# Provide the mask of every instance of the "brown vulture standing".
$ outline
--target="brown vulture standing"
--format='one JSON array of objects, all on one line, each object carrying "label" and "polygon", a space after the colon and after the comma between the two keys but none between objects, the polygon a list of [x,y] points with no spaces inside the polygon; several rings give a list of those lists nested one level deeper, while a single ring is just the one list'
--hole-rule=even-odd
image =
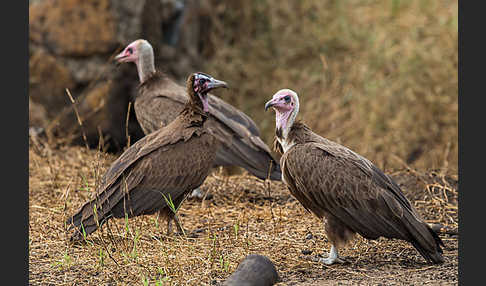
[{"label": "brown vulture standing", "polygon": [[441,247],[443,243],[437,234],[423,221],[395,182],[367,159],[345,147],[316,134],[302,122],[294,122],[299,110],[299,101],[296,93],[288,89],[282,89],[275,94],[271,100],[266,103],[265,110],[272,107],[276,114],[276,134],[274,144],[275,150],[283,155],[280,160],[282,171],[282,179],[288,187],[290,191],[308,211],[325,220],[325,231],[332,245],[328,258],[321,258],[321,262],[328,264],[344,261],[338,256],[338,248],[342,246],[357,233],[368,239],[376,239],[381,237],[401,239],[410,242],[426,260],[441,264],[444,260]]},{"label": "brown vulture standing", "polygon": [[[269,175],[271,180],[281,180],[281,173],[278,161],[273,158],[270,148],[265,144],[259,136],[259,131],[255,123],[246,114],[219,98],[209,95],[209,113],[207,125],[208,129],[217,139],[221,144],[217,152],[214,166],[238,166],[243,168],[260,179],[265,179]],[[140,82],[137,95],[135,99],[134,107],[137,119],[145,134],[148,134],[172,122],[184,106],[187,96],[186,90],[181,86],[177,84],[161,72],[156,70],[154,66],[154,50],[148,41],[140,39],[131,43],[115,58],[119,63],[134,62],[137,68]],[[271,166],[273,171],[269,172]]]},{"label": "brown vulture standing", "polygon": [[107,220],[113,217],[118,218],[131,217],[159,212],[168,219],[167,232],[171,232],[171,222],[175,217],[178,228],[180,226],[174,213],[168,206],[167,200],[172,200],[176,209],[181,204],[185,196],[189,192],[203,183],[209,172],[214,160],[218,146],[218,142],[205,126],[209,104],[207,94],[209,90],[220,87],[226,87],[226,83],[215,79],[208,75],[201,73],[194,73],[187,79],[187,90],[189,97],[181,112],[170,124],[147,135],[131,146],[116,159],[104,175],[97,189],[96,197],[82,206],[77,213],[67,220],[70,229],[75,228],[75,232],[72,236],[72,240],[78,240],[94,231]]}]

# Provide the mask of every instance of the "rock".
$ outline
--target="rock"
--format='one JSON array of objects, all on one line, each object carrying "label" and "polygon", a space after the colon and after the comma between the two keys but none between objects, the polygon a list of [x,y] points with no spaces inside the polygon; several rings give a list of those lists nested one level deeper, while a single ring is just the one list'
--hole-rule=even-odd
[{"label": "rock", "polygon": [[159,49],[164,41],[164,35],[167,31],[167,27],[171,27],[171,22],[174,21],[174,16],[184,5],[182,0],[140,0],[136,1],[130,0],[112,0],[112,9],[116,18],[117,32],[117,41],[124,46],[138,38],[143,38],[151,42],[155,49]]},{"label": "rock", "polygon": [[304,255],[310,255],[312,252],[312,250],[304,249],[305,250],[301,250],[301,253]]},{"label": "rock", "polygon": [[113,0],[111,4],[113,14],[117,20],[116,23],[116,29],[117,33],[116,37],[119,44],[121,49],[122,48],[129,43],[136,39],[141,37],[141,32],[142,26],[141,24],[143,20],[141,16],[144,9],[151,8],[146,5],[146,0],[139,0],[135,1],[131,0]]},{"label": "rock", "polygon": [[256,254],[250,254],[239,264],[237,268],[230,277],[221,284],[224,286],[269,286],[273,285],[278,282],[279,278],[277,271],[271,260],[264,256]]},{"label": "rock", "polygon": [[94,81],[97,82],[105,81],[111,78],[111,75],[116,71],[116,67],[111,61],[110,63],[109,57],[96,55],[86,58],[63,58],[63,62],[65,66],[70,72],[73,78],[77,85],[92,85]]},{"label": "rock", "polygon": [[47,125],[48,119],[46,111],[44,107],[43,106],[32,101],[30,97],[29,98],[29,127],[44,127]]},{"label": "rock", "polygon": [[38,50],[31,55],[29,62],[29,96],[32,101],[43,106],[46,111],[49,118],[54,116],[68,104],[70,103],[69,99],[65,91],[66,88],[73,89],[74,82],[68,70],[53,56],[41,50]]},{"label": "rock", "polygon": [[117,43],[115,18],[110,7],[110,0],[45,0],[32,3],[29,6],[29,34],[30,40],[46,47],[53,53],[57,55],[68,56],[87,56],[92,54],[109,52],[116,48]]}]

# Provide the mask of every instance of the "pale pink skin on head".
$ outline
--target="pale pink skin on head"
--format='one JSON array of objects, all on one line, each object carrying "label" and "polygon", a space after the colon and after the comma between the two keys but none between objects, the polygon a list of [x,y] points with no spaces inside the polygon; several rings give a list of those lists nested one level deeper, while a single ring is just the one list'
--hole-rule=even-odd
[{"label": "pale pink skin on head", "polygon": [[198,92],[203,89],[207,86],[207,81],[204,85],[206,86],[197,86],[199,85],[194,86],[194,91],[196,92],[200,99],[203,105],[203,111],[205,112],[209,112],[209,107],[207,94],[206,96],[200,95],[202,94]]},{"label": "pale pink skin on head", "polygon": [[140,82],[142,83],[155,71],[154,62],[154,58],[153,49],[149,42],[143,39],[138,39],[129,44],[125,49],[114,58],[118,63],[134,62],[136,65],[139,77]]},{"label": "pale pink skin on head", "polygon": [[139,58],[138,53],[138,45],[140,40],[136,40],[128,45],[122,52],[118,54],[115,58],[119,63],[129,62],[133,62],[137,64]]},{"label": "pale pink skin on head", "polygon": [[[143,39],[138,39],[129,44],[125,49],[114,58],[119,63],[133,62],[136,64],[140,82],[143,83],[155,72],[153,48],[149,42]],[[209,112],[209,107],[207,93],[211,89],[219,87],[227,87],[226,83],[215,79],[208,75],[203,75],[202,73],[198,73],[197,80],[204,78],[206,82],[202,83],[198,83],[193,86],[194,90],[198,95],[202,103],[204,112]]]},{"label": "pale pink skin on head", "polygon": [[282,89],[273,95],[272,99],[265,104],[266,108],[271,107],[275,110],[276,118],[276,129],[287,130],[289,122],[289,117],[292,124],[296,115],[296,111],[298,111],[298,99],[297,94],[293,91],[289,89]]}]

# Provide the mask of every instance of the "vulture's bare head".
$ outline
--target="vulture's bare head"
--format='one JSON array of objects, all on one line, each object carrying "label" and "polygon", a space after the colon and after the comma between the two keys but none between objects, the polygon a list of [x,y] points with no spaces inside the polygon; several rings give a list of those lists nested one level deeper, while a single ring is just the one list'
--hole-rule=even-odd
[{"label": "vulture's bare head", "polygon": [[150,52],[153,56],[153,49],[149,42],[143,39],[138,39],[129,44],[124,50],[115,57],[115,60],[119,63],[132,62],[136,63],[138,62],[140,57]]},{"label": "vulture's bare head", "polygon": [[192,101],[202,107],[204,112],[209,112],[208,96],[208,92],[214,89],[222,87],[227,88],[228,87],[226,82],[218,80],[207,74],[201,72],[197,72],[190,75],[188,79],[187,84],[188,92]]},{"label": "vulture's bare head", "polygon": [[265,110],[267,110],[271,107],[275,111],[276,115],[276,131],[277,135],[285,137],[288,133],[288,131],[292,125],[297,115],[299,108],[299,101],[297,93],[295,91],[288,89],[282,89],[273,95],[272,99],[265,104]]},{"label": "vulture's bare head", "polygon": [[125,49],[114,58],[118,64],[132,62],[136,64],[139,75],[140,82],[144,82],[148,77],[151,73],[155,72],[154,61],[154,52],[152,47],[150,43],[143,39],[138,39],[129,44]]}]

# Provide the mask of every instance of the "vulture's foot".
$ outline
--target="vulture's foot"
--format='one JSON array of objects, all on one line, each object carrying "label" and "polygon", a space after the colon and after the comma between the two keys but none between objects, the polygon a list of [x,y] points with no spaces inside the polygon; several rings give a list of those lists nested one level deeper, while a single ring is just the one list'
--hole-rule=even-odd
[{"label": "vulture's foot", "polygon": [[331,265],[336,263],[340,263],[342,264],[347,263],[347,261],[339,257],[329,257],[327,258],[321,258],[320,257],[319,262],[323,263],[327,265]]},{"label": "vulture's foot", "polygon": [[213,195],[209,193],[205,194],[200,188],[195,188],[188,196],[188,198],[194,198],[199,199],[201,200],[205,198],[207,200],[208,200],[212,199]]},{"label": "vulture's foot", "polygon": [[339,257],[337,248],[333,245],[332,245],[329,254],[330,255],[326,258],[321,258],[320,257],[319,262],[323,263],[327,265],[331,265],[336,263],[340,263],[342,264],[347,263],[347,261],[340,257]]}]

